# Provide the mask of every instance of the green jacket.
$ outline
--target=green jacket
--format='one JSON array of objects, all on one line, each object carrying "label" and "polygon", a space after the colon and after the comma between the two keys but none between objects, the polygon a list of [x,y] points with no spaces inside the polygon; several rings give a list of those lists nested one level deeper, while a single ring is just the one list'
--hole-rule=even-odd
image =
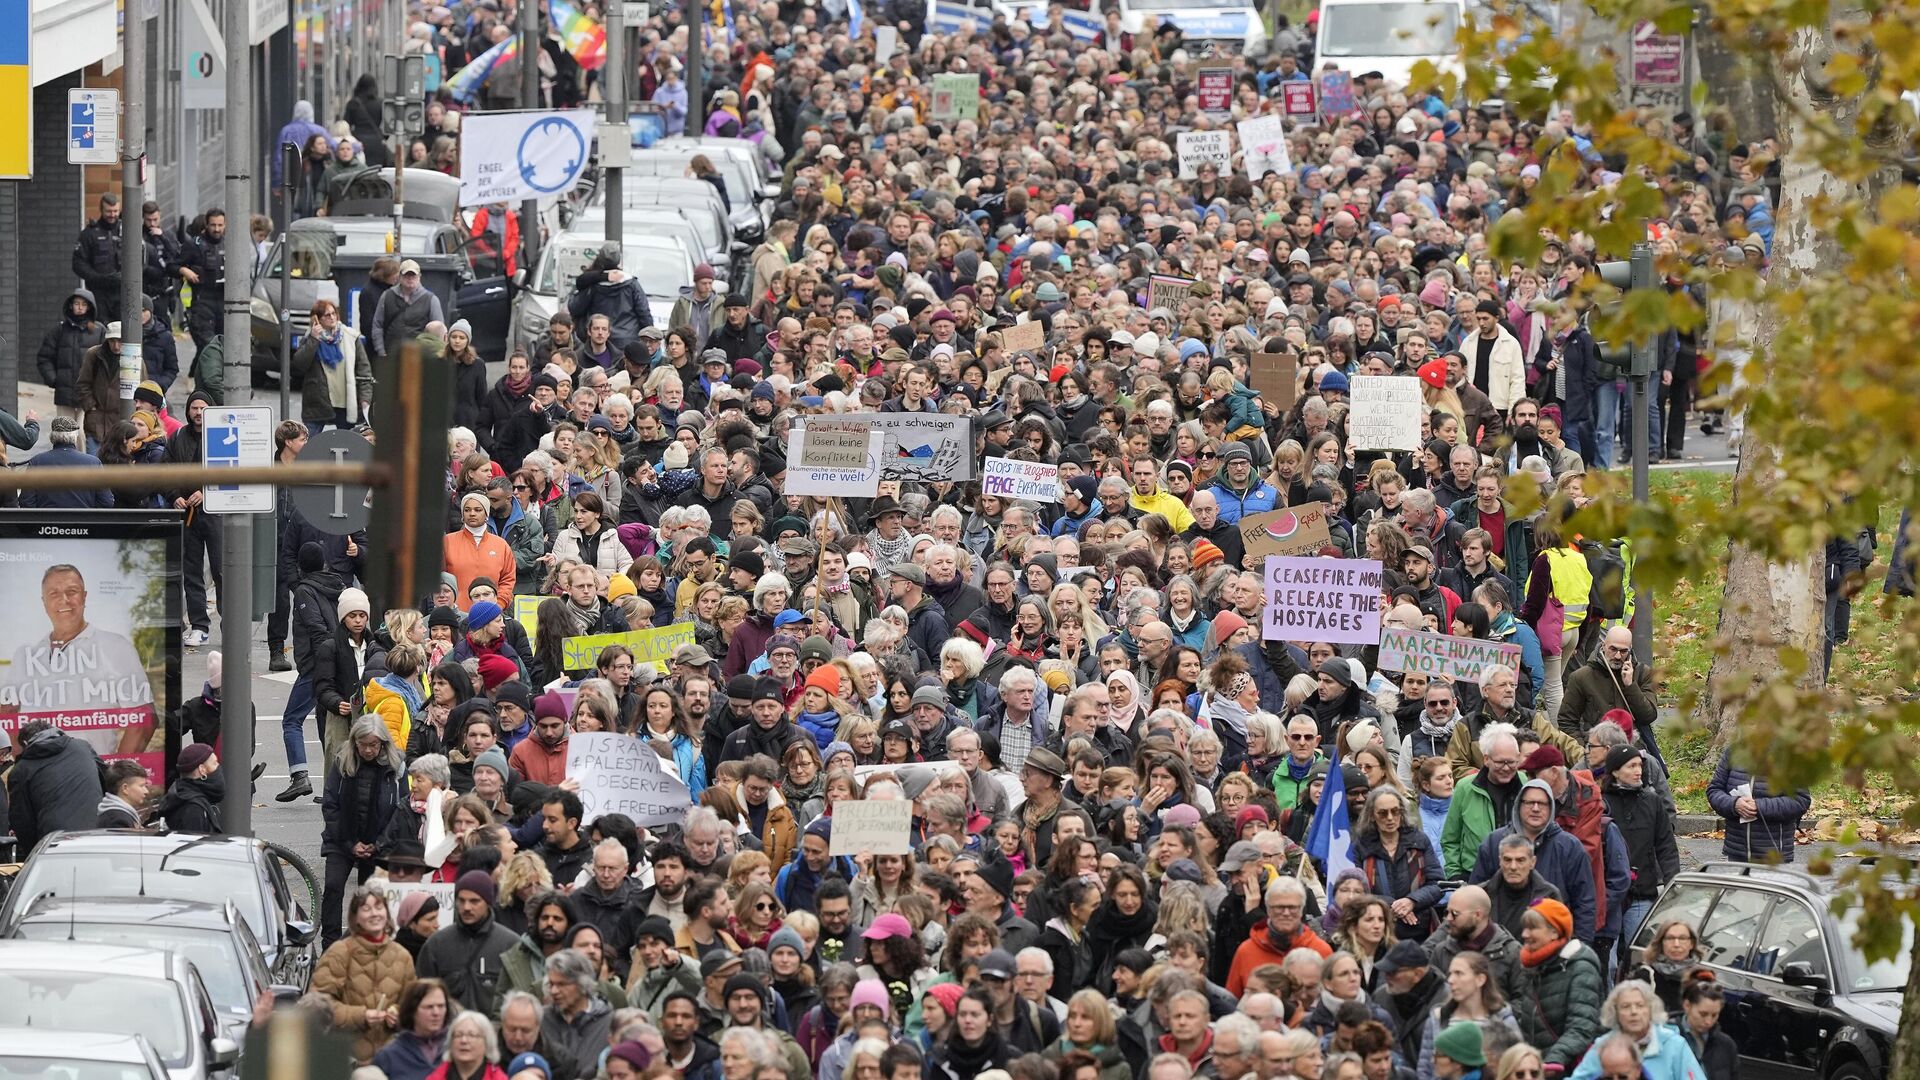
[{"label": "green jacket", "polygon": [[1543,1049],[1545,1065],[1559,1065],[1570,1074],[1594,1040],[1603,1032],[1598,1012],[1605,991],[1601,974],[1601,963],[1593,948],[1574,939],[1563,946],[1559,953],[1532,967],[1521,967],[1513,1012],[1524,1042]]},{"label": "green jacket", "polygon": [[513,991],[525,992],[540,1000],[545,1001],[545,956],[529,935],[523,933],[501,957],[504,976],[497,984],[493,1015],[498,1016],[507,994]]},{"label": "green jacket", "polygon": [[1443,827],[1442,852],[1447,875],[1451,878],[1463,878],[1474,866],[1481,843],[1495,828],[1495,808],[1492,795],[1477,783],[1480,773],[1476,772],[1456,786]]},{"label": "green jacket", "polygon": [[212,398],[212,404],[224,405],[224,345],[222,336],[216,335],[197,350],[193,363],[194,389],[205,392]]},{"label": "green jacket", "polygon": [[[1272,785],[1275,793],[1277,805],[1283,813],[1294,808],[1298,805],[1300,795],[1308,786],[1309,780],[1294,780],[1289,772],[1291,760],[1290,755],[1281,760],[1276,766],[1272,775]],[[1327,761],[1324,754],[1316,752],[1314,759],[1315,765]],[[1307,775],[1310,779],[1312,771],[1311,766]]]},{"label": "green jacket", "polygon": [[[703,988],[696,964],[681,956],[673,966],[649,969],[629,996],[631,1005],[643,1009],[651,1016],[660,1016],[659,1010],[670,993],[679,990],[698,996]],[[636,959],[635,968],[640,967]]]}]

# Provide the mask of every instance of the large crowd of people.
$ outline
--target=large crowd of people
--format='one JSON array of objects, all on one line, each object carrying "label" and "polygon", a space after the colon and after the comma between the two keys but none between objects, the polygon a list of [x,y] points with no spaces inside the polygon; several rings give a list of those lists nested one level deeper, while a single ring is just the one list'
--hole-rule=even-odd
[{"label": "large crowd of people", "polygon": [[[702,267],[671,311],[651,311],[612,244],[578,279],[542,335],[505,355],[483,355],[403,256],[380,260],[352,318],[316,305],[302,418],[279,425],[281,461],[320,427],[361,428],[381,399],[369,372],[406,340],[454,368],[443,571],[434,595],[379,611],[364,590],[366,538],[325,535],[284,502],[271,665],[297,677],[281,724],[292,779],[278,799],[322,803],[325,951],[305,1004],[388,1080],[907,1080],[1546,1080],[1735,1080],[1739,1070],[1692,927],[1642,926],[1679,859],[1651,665],[1634,654],[1626,545],[1574,532],[1590,472],[1622,464],[1630,395],[1589,331],[1580,288],[1595,266],[1589,237],[1553,237],[1535,263],[1489,258],[1489,228],[1530,199],[1549,159],[1577,161],[1588,189],[1619,180],[1570,116],[1520,117],[1354,72],[1355,113],[1288,122],[1285,171],[1182,165],[1177,133],[1220,125],[1200,111],[1193,78],[1204,50],[1169,23],[1076,40],[1058,14],[933,34],[920,4],[769,3],[731,5],[703,35],[705,102],[688,102],[677,4],[638,30],[633,91],[708,133],[754,140],[779,191],[766,238],[733,268]],[[1462,678],[1384,670],[1379,645],[1267,639],[1268,586],[1242,521],[1285,508],[1312,508],[1329,528],[1322,557],[1379,561],[1381,627],[1517,646],[1521,661]],[[60,408],[55,447],[109,461],[194,460],[205,391],[175,420],[160,371],[126,423],[84,389],[110,347],[117,233],[100,230],[74,258],[85,280],[38,355]],[[1675,117],[1645,121],[1684,152],[1662,183],[1661,251],[1766,267],[1778,180],[1773,147]],[[871,498],[786,494],[788,432],[813,418],[878,413],[968,418],[971,468],[881,481]],[[638,735],[688,789],[689,809],[672,823],[588,815],[566,766],[569,738],[590,731]],[[1727,759],[1707,790],[1735,859],[1789,858],[1807,792],[1775,793]],[[1725,426],[1691,400],[1710,326],[1661,339],[1650,458],[1681,458],[1690,422]],[[1405,376],[1423,402],[1416,450],[1360,451],[1348,438],[1356,376]],[[1235,119],[1279,113],[1282,85],[1318,70],[1308,35],[1282,21],[1264,55],[1232,55]],[[417,8],[410,44],[455,71],[515,26],[510,3]],[[302,200],[381,140],[363,103],[329,129],[301,112]],[[194,342],[217,344],[218,212],[149,276],[193,288]],[[908,850],[838,852],[834,809],[847,800],[910,802]],[[1058,466],[1058,498],[1029,502],[984,493],[978,478],[992,456]],[[691,625],[691,639],[655,663],[615,644],[582,664],[567,639]],[[599,94],[556,35],[538,57],[554,104]],[[463,102],[441,93],[410,160],[443,166]],[[205,643],[204,556],[218,574],[217,532],[188,544],[187,613]],[[934,74],[977,73],[977,115],[935,118]],[[189,746],[166,804],[185,814],[219,759]],[[121,769],[100,800],[116,825],[141,814],[145,779]],[[1716,326],[1752,320],[1740,300],[1696,293]],[[451,883],[451,906],[418,889],[390,908],[381,884]],[[1255,377],[1279,353],[1293,377]]]}]

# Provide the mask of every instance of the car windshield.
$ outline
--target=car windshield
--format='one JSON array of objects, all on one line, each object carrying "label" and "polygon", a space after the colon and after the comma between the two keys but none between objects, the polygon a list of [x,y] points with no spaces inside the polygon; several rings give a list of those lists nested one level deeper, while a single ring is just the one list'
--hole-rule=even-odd
[{"label": "car windshield", "polygon": [[1321,13],[1321,54],[1325,56],[1353,56],[1372,57],[1452,55],[1456,48],[1454,39],[1458,26],[1458,9],[1445,3],[1366,3],[1323,6]]},{"label": "car windshield", "polygon": [[1907,986],[1914,929],[1911,921],[1904,918],[1900,919],[1902,936],[1898,947],[1889,958],[1877,961],[1868,961],[1853,943],[1859,928],[1861,910],[1857,905],[1838,917],[1842,939],[1852,958],[1851,970],[1855,972],[1851,989],[1855,991],[1881,990],[1900,991]]},{"label": "car windshield", "polygon": [[[685,256],[680,251],[628,243],[626,247],[627,256],[623,261],[631,274],[639,280],[642,290],[650,296],[671,296],[690,282]],[[563,295],[571,292],[575,278],[585,271],[597,255],[603,241],[583,240],[560,240],[553,245],[550,256],[544,259],[541,275],[533,290],[544,294]]]},{"label": "car windshield", "polygon": [[0,970],[0,1026],[32,1027],[60,1031],[94,1031],[109,1017],[114,1031],[144,1034],[163,1061],[170,1065],[184,1065],[190,1053],[186,1015],[179,989],[166,980],[91,973]]},{"label": "car windshield", "polygon": [[25,1057],[0,1055],[0,1076],[25,1080],[153,1080],[145,1064],[78,1060],[61,1057]]},{"label": "car windshield", "polygon": [[[1177,10],[1211,9],[1222,8],[1231,10],[1238,9],[1245,10],[1245,5],[1234,0],[1151,0],[1150,3],[1140,5],[1137,10],[1152,12],[1158,11]],[[1044,15],[1040,21],[1044,21]]]},{"label": "car windshield", "polygon": [[70,923],[50,919],[22,924],[17,935],[28,940],[51,941],[66,940],[170,950],[179,953],[195,965],[214,1004],[223,1009],[245,1013],[251,1010],[253,993],[230,934],[226,930],[168,926],[146,921],[134,924]]},{"label": "car windshield", "polygon": [[[292,253],[290,276],[295,279],[326,280],[332,276],[332,264],[337,250],[352,252],[350,245],[336,249],[333,232],[329,230],[293,229],[287,233],[287,247]],[[277,257],[264,275],[276,279],[280,273],[280,263]]]},{"label": "car windshield", "polygon": [[167,858],[158,850],[143,856],[130,852],[83,852],[43,850],[24,868],[13,889],[23,897],[52,896],[63,899],[109,899],[142,896],[221,905],[231,900],[257,936],[269,939],[278,928],[270,924],[264,904],[262,884],[245,861],[233,859],[195,859],[189,846]]},{"label": "car windshield", "polygon": [[[340,241],[337,253],[351,255],[377,255],[388,254],[388,242],[390,230],[370,229],[338,229]],[[421,223],[418,228],[425,230],[430,227]]]}]

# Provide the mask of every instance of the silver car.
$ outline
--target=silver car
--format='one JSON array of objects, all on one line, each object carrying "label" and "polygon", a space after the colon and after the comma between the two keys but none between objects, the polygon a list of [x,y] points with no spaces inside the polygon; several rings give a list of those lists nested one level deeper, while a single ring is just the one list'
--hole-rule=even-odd
[{"label": "silver car", "polygon": [[125,1035],[94,1032],[57,1031],[33,1028],[0,1027],[0,1076],[52,1080],[168,1080],[168,1070],[146,1038],[138,1034]]},{"label": "silver car", "polygon": [[152,1045],[171,1080],[201,1080],[235,1074],[241,1044],[227,1033],[197,970],[183,954],[171,951],[62,941],[47,942],[0,941],[0,1027],[28,1027],[42,1030],[143,1035]]},{"label": "silver car", "polygon": [[[539,267],[516,296],[515,341],[528,343],[547,331],[551,316],[564,305],[579,274],[583,273],[606,243],[601,226],[586,231],[565,233],[549,242],[541,252]],[[681,290],[692,286],[695,258],[676,237],[642,233],[630,236],[623,243],[622,267],[639,280],[656,325],[663,325]]]}]

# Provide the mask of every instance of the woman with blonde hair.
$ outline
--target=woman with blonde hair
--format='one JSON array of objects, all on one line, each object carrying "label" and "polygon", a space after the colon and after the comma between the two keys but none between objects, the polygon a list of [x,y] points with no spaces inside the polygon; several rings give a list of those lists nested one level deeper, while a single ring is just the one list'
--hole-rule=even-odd
[{"label": "woman with blonde hair", "polygon": [[1363,987],[1370,993],[1377,988],[1381,980],[1374,967],[1397,940],[1392,912],[1387,900],[1379,895],[1366,894],[1341,905],[1339,926],[1331,942],[1335,948],[1351,954],[1360,961]]},{"label": "woman with blonde hair", "polygon": [[537,893],[553,890],[554,884],[550,869],[537,851],[523,850],[514,854],[499,872],[496,911],[496,917],[502,925],[518,934],[525,933],[528,927],[528,914],[524,909],[525,902]]},{"label": "woman with blonde hair", "polygon": [[1511,1046],[1500,1056],[1495,1072],[1495,1080],[1543,1080],[1545,1073],[1542,1052],[1528,1043],[1522,1042]]},{"label": "woman with blonde hair", "polygon": [[1209,904],[1202,886],[1194,882],[1162,878],[1156,917],[1152,933],[1143,946],[1157,960],[1165,958],[1168,939],[1182,931],[1196,933],[1204,939],[1210,939]]},{"label": "woman with blonde hair", "polygon": [[729,929],[742,948],[766,948],[774,934],[781,929],[785,910],[770,882],[750,881],[739,891]]},{"label": "woman with blonde hair", "polygon": [[727,879],[727,891],[735,897],[740,897],[748,885],[756,881],[769,885],[773,884],[773,870],[769,859],[763,852],[748,850],[737,853],[731,862]]},{"label": "woman with blonde hair", "polygon": [[1131,1080],[1132,1072],[1118,1046],[1118,1035],[1112,1007],[1104,995],[1093,989],[1083,989],[1074,993],[1067,1002],[1067,1013],[1060,1038],[1043,1052],[1046,1060],[1057,1065],[1067,1054],[1078,1052],[1091,1056],[1099,1065],[1099,1080]]}]

